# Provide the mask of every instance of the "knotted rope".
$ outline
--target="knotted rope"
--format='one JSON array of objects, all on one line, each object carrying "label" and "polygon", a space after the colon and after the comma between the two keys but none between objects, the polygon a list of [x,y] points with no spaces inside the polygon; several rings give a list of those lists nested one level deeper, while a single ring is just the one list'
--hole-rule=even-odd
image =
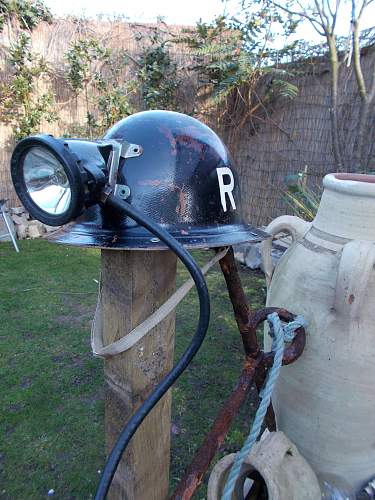
[{"label": "knotted rope", "polygon": [[265,383],[259,395],[261,401],[257,411],[249,434],[241,450],[237,453],[226,483],[222,497],[222,500],[231,500],[235,485],[240,473],[243,462],[248,455],[252,447],[256,441],[260,433],[263,421],[270,403],[275,384],[279,375],[282,364],[284,348],[284,343],[292,341],[298,328],[306,326],[306,320],[301,316],[297,316],[294,321],[283,325],[277,313],[273,313],[267,316],[267,320],[270,326],[269,333],[273,339],[272,348],[274,352],[274,362],[268,373]]}]

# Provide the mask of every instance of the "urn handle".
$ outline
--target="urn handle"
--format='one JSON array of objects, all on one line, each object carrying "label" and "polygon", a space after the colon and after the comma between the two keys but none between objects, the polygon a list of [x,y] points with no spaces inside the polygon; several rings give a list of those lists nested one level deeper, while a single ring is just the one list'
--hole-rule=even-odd
[{"label": "urn handle", "polygon": [[346,244],[343,248],[339,265],[336,284],[334,307],[335,310],[352,318],[358,318],[361,313],[361,308],[365,302],[365,296],[369,291],[369,284],[375,277],[375,243],[370,241],[363,241],[355,240]]},{"label": "urn handle", "polygon": [[[286,233],[290,235],[293,243],[297,240],[304,236],[312,224],[296,216],[285,215],[276,218],[268,225],[265,231],[275,237],[281,233]],[[274,268],[271,255],[273,238],[269,238],[261,243],[261,255],[266,281],[267,287],[269,287],[273,276]]]}]

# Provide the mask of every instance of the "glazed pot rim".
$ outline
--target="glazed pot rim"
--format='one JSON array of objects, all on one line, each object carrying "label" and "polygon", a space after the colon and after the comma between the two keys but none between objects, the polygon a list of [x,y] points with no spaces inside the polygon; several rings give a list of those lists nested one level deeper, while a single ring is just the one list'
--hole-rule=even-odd
[{"label": "glazed pot rim", "polygon": [[325,189],[352,195],[363,196],[368,196],[375,197],[375,175],[351,173],[332,173],[325,176],[323,181],[323,185]]}]

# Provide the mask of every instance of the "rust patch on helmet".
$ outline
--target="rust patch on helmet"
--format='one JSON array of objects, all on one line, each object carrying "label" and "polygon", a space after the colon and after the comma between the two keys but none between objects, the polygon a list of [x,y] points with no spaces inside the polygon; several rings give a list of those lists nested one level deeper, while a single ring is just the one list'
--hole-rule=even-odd
[{"label": "rust patch on helmet", "polygon": [[186,194],[182,191],[184,190],[180,189],[179,196],[179,203],[176,208],[176,212],[178,215],[182,215],[185,213],[186,207]]},{"label": "rust patch on helmet", "polygon": [[203,147],[203,143],[200,141],[188,135],[180,135],[178,136],[177,137],[177,144],[181,144],[189,147],[198,153],[201,154]]},{"label": "rust patch on helmet", "polygon": [[159,129],[166,138],[168,139],[172,149],[171,150],[171,154],[172,156],[176,156],[177,154],[177,142],[175,137],[170,129],[163,125],[162,124],[159,128]]}]

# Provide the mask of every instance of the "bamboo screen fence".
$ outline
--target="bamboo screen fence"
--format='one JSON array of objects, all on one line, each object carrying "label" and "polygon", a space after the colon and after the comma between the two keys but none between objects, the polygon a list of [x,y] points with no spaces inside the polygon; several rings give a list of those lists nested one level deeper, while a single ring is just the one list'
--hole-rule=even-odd
[{"label": "bamboo screen fence", "polygon": [[[67,66],[64,56],[68,49],[71,42],[81,38],[93,36],[103,42],[104,47],[123,49],[135,60],[145,46],[149,45],[156,28],[163,37],[163,26],[153,25],[131,24],[119,20],[109,21],[79,21],[67,19],[61,19],[51,24],[41,24],[32,34],[32,46],[34,51],[44,57],[52,69],[52,79],[53,91],[58,113],[58,121],[51,123],[43,123],[39,129],[45,133],[49,133],[59,137],[69,131],[69,126],[84,124],[86,117],[86,109],[84,97],[77,97],[69,87],[64,76]],[[9,160],[15,143],[12,137],[11,128],[0,122],[0,199],[8,199],[8,206],[18,206],[20,203],[14,191],[10,177]],[[191,55],[183,52],[183,45],[178,52],[173,51],[173,58],[179,68],[180,78],[185,82],[178,90],[179,109],[192,115],[195,98],[196,88],[196,79],[185,68]],[[6,65],[4,51],[1,51],[1,46],[7,46],[12,40],[7,31],[0,33],[0,79],[6,79],[9,71]],[[168,26],[168,30],[176,34],[182,30],[183,26]],[[123,70],[126,79],[131,64]],[[141,102],[136,102],[136,107],[141,108]],[[166,31],[165,37],[169,36]]]},{"label": "bamboo screen fence", "polygon": [[[265,224],[278,215],[290,212],[283,199],[286,175],[307,171],[310,186],[320,185],[324,175],[335,170],[331,146],[329,107],[330,76],[328,63],[321,60],[315,64],[311,64],[293,81],[299,88],[298,96],[291,100],[280,97],[263,116],[249,122],[242,128],[226,128],[213,117],[208,121],[222,136],[232,152],[238,167],[242,192],[242,204],[246,219],[257,225]],[[67,20],[60,20],[55,24],[40,27],[33,35],[33,47],[49,61],[56,70],[54,78],[54,91],[59,108],[59,119],[57,123],[43,125],[43,131],[57,135],[63,134],[69,124],[84,122],[85,108],[81,99],[77,99],[67,86],[64,77],[65,62],[63,56],[72,40],[91,34],[105,41],[108,46],[123,48],[134,57],[138,56],[141,47],[151,34],[154,26],[127,24],[121,21],[78,23]],[[359,106],[354,75],[351,69],[342,68],[340,75],[340,124],[345,140],[342,145],[342,150],[349,164],[353,148],[354,129]],[[178,66],[182,83],[179,88],[179,110],[190,114],[197,113],[196,107],[197,80],[186,68],[192,55],[179,46],[179,52],[172,52]],[[9,127],[0,124],[0,198],[8,198],[10,207],[20,205],[11,185],[9,171],[9,159],[13,144]],[[375,51],[370,48],[364,51],[363,58],[364,74],[368,81],[371,76],[371,67],[374,63]],[[365,172],[375,170],[375,151],[370,151],[369,163],[363,167]],[[375,139],[374,114],[372,109],[367,132]],[[6,69],[3,62],[1,78],[6,77]],[[175,27],[177,32],[182,27]]]},{"label": "bamboo screen fence", "polygon": [[[311,72],[292,81],[300,88],[297,97],[292,100],[281,99],[275,103],[273,112],[257,126],[255,134],[251,123],[238,132],[235,154],[242,182],[243,205],[247,219],[258,225],[265,224],[277,216],[291,212],[284,200],[283,192],[286,188],[285,176],[306,171],[309,186],[321,189],[323,175],[336,171],[331,144],[330,113],[329,107],[330,99],[330,74],[328,64],[320,62],[316,67],[311,67]],[[342,67],[340,77],[339,114],[342,140],[341,149],[349,171],[354,146],[355,130],[360,103],[353,71]],[[375,116],[373,108],[369,118],[368,129],[370,147],[368,164],[363,166],[363,172],[375,172]],[[371,70],[374,66],[375,50],[364,51],[363,58],[364,74],[368,82],[371,78]]]}]

